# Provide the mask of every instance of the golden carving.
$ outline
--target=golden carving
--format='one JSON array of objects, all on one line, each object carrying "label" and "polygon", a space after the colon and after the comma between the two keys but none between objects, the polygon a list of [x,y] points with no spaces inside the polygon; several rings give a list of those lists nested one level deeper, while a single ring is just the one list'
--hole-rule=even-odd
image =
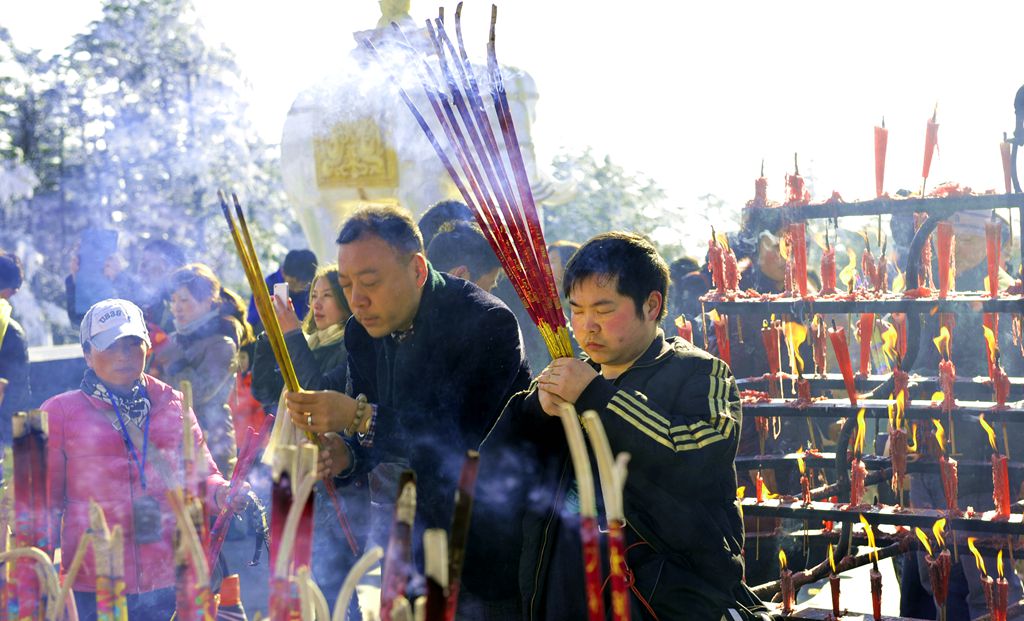
[{"label": "golden carving", "polygon": [[317,183],[320,188],[343,187],[394,187],[398,185],[398,168],[396,153],[386,145],[380,126],[371,118],[364,118],[356,121],[336,124],[326,137],[318,137],[313,141]]}]

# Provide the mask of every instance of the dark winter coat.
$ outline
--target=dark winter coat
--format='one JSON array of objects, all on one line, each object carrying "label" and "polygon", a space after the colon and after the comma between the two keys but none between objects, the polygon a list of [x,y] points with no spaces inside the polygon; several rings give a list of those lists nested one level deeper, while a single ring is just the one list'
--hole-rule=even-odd
[{"label": "dark winter coat", "polygon": [[14,413],[26,410],[35,405],[32,401],[29,380],[29,361],[25,334],[19,323],[13,319],[9,319],[5,334],[0,343],[0,377],[8,381],[0,407],[0,446],[9,446],[11,442],[11,420]]},{"label": "dark winter coat", "polygon": [[[409,464],[417,475],[417,528],[449,527],[456,483],[467,449],[476,449],[510,397],[529,384],[529,367],[525,357],[519,327],[512,312],[498,299],[469,282],[430,269],[410,335],[400,343],[393,336],[373,339],[353,317],[348,323],[345,336],[349,375],[348,394],[364,394],[377,408],[372,449],[351,441],[355,460],[353,471],[364,474],[380,463]],[[382,502],[394,502],[394,497],[378,499]]]},{"label": "dark winter coat", "polygon": [[[594,410],[599,414],[615,454],[627,451],[631,456],[624,495],[628,547],[627,563],[636,580],[635,587],[661,619],[718,619],[739,601],[752,608],[759,604],[741,584],[743,528],[737,501],[734,461],[741,422],[740,400],[734,379],[724,363],[676,336],[666,340],[660,331],[648,349],[628,370],[614,380],[595,378],[575,402],[579,411]],[[535,388],[512,399],[481,448],[481,469],[465,575],[466,588],[482,599],[502,600],[518,587],[525,619],[586,619],[582,561],[577,526],[578,514],[570,508],[577,492],[561,421],[542,412]],[[633,618],[652,619],[633,596]]]}]

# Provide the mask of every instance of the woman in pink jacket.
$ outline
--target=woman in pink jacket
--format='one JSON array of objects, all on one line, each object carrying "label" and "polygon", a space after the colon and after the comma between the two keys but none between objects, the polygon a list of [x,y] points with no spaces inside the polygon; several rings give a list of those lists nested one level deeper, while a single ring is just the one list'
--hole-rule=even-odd
[{"label": "woman in pink jacket", "polygon": [[[61,525],[62,558],[70,560],[89,525],[88,505],[92,499],[101,505],[111,528],[119,524],[123,531],[126,591],[130,619],[169,619],[175,608],[173,536],[176,523],[165,496],[168,489],[179,486],[182,479],[183,416],[187,417],[198,452],[197,469],[207,475],[208,506],[215,508],[225,501],[228,485],[215,465],[191,408],[183,411],[182,394],[142,371],[151,344],[141,310],[129,301],[110,299],[96,303],[86,314],[81,325],[81,341],[88,367],[79,389],[53,397],[41,406],[49,415],[48,469],[50,505]],[[96,619],[94,564],[90,550],[73,586],[81,620]]]}]

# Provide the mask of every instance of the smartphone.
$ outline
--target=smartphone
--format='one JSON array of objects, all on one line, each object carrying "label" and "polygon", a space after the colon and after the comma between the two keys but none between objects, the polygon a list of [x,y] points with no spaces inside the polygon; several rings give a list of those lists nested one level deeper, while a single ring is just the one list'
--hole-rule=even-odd
[{"label": "smartphone", "polygon": [[288,287],[287,283],[275,283],[273,293],[275,297],[277,297],[284,306],[287,306],[289,301],[289,294]]}]

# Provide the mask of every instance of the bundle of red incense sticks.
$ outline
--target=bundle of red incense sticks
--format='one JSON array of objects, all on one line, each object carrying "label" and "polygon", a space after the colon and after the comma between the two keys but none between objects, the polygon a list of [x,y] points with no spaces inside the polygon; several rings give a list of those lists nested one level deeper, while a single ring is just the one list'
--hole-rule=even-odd
[{"label": "bundle of red incense sticks", "polygon": [[[449,36],[443,18],[426,21],[434,54],[422,54],[410,43],[402,48],[407,53],[405,65],[415,70],[444,137],[442,141],[369,40],[362,40],[363,47],[389,72],[392,82],[445,167],[463,200],[475,213],[479,224],[509,279],[541,333],[552,357],[573,356],[566,323],[553,277],[537,210],[495,51],[495,28],[497,8],[492,7],[488,54],[489,84],[479,83],[462,40],[460,2],[454,20],[458,51]],[[500,130],[503,153],[484,102],[487,93],[492,100],[493,116]],[[398,26],[394,25],[399,37],[405,38]]]}]

